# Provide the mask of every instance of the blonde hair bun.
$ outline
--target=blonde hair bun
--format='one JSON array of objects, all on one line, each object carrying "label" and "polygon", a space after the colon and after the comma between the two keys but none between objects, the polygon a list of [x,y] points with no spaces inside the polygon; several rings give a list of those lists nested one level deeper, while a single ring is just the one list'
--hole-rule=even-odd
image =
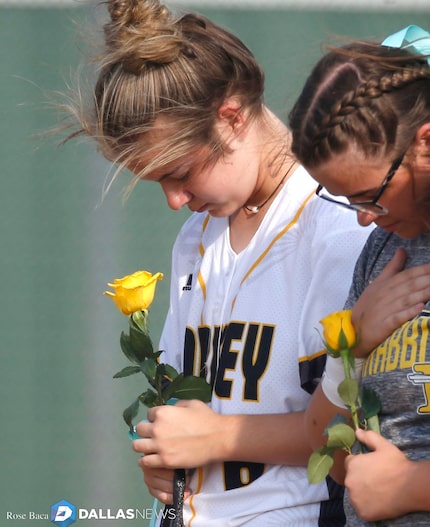
[{"label": "blonde hair bun", "polygon": [[177,59],[183,47],[183,39],[174,17],[167,7],[162,4],[157,0],[110,0],[107,5],[111,20],[104,27],[106,45],[113,55],[116,59],[121,61],[126,71],[138,74],[147,63],[158,64],[164,64],[172,62]]}]

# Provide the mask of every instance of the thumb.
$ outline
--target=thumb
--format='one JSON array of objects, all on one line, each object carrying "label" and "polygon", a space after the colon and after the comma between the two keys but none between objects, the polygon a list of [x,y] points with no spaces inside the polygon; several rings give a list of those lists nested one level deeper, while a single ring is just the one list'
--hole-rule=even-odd
[{"label": "thumb", "polygon": [[382,447],[387,445],[388,441],[382,436],[374,431],[370,430],[356,429],[356,438],[363,444],[371,450],[374,451]]},{"label": "thumb", "polygon": [[398,248],[395,253],[393,257],[387,264],[384,268],[380,275],[374,280],[374,282],[383,280],[391,277],[403,270],[406,260],[407,255],[405,249],[401,248]]}]

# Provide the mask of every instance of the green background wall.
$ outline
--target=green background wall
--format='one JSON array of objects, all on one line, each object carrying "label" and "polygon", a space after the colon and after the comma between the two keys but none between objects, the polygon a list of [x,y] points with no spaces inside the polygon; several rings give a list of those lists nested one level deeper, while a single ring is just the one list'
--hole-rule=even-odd
[{"label": "green background wall", "polygon": [[[7,512],[48,514],[52,503],[65,499],[82,508],[142,508],[151,506],[120,413],[142,389],[141,379],[113,380],[112,375],[125,365],[117,342],[126,321],[103,294],[106,282],[140,268],[166,273],[151,311],[153,340],[158,340],[168,299],[170,249],[176,233],[188,212],[170,212],[157,185],[139,184],[124,205],[121,192],[131,177],[122,175],[103,200],[103,190],[110,166],[98,156],[92,143],[73,142],[58,148],[58,139],[38,136],[57,123],[57,113],[47,108],[48,92],[65,90],[66,82],[73,76],[81,59],[78,48],[82,46],[78,31],[84,21],[99,18],[90,7],[64,9],[26,9],[0,8],[0,273],[2,297],[0,323],[0,525],[35,525],[29,520],[7,520]],[[284,118],[312,64],[321,54],[321,44],[335,35],[380,38],[412,22],[430,28],[430,11],[412,13],[276,10],[224,10],[206,8],[201,11],[239,34],[260,60],[267,74],[267,104]],[[145,521],[91,521],[86,525],[145,525]],[[49,520],[39,520],[36,525],[49,525]]]}]

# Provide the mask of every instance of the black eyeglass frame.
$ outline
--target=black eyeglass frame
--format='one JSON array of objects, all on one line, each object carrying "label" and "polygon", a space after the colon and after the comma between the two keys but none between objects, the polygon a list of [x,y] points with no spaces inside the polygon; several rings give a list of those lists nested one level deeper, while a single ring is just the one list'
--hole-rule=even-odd
[{"label": "black eyeglass frame", "polygon": [[405,153],[394,160],[385,178],[373,199],[368,201],[350,203],[346,203],[335,199],[327,195],[320,194],[324,187],[319,184],[316,190],[316,195],[320,198],[339,205],[349,210],[357,212],[363,212],[380,216],[388,214],[388,209],[377,202],[381,197],[403,161]]}]

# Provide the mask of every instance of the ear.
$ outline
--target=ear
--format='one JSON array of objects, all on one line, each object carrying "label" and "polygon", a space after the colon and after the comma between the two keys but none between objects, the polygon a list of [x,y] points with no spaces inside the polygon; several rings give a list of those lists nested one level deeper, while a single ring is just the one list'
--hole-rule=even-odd
[{"label": "ear", "polygon": [[232,134],[236,136],[242,132],[246,125],[246,115],[240,100],[236,97],[230,97],[224,101],[222,105],[219,108],[217,114],[219,130],[230,135]]},{"label": "ear", "polygon": [[418,165],[427,170],[430,168],[430,121],[420,126],[416,134],[415,139],[415,147],[416,161]]},{"label": "ear", "polygon": [[430,155],[430,121],[420,126],[417,132],[415,137],[416,145],[419,149],[422,149],[421,153],[424,154],[426,149]]}]

